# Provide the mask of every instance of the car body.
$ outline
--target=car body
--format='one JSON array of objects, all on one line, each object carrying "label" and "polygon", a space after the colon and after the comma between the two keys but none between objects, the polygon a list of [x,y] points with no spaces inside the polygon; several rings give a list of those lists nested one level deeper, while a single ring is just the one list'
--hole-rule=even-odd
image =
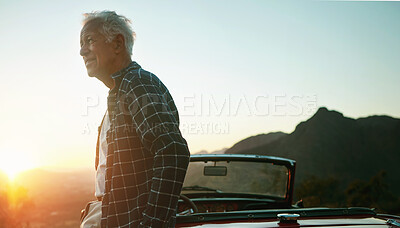
[{"label": "car body", "polygon": [[374,210],[367,208],[303,208],[301,203],[293,204],[293,195],[296,164],[294,160],[270,156],[227,154],[199,154],[191,156],[186,178],[183,186],[181,200],[179,201],[176,227],[298,227],[400,227],[400,216],[377,214]]}]

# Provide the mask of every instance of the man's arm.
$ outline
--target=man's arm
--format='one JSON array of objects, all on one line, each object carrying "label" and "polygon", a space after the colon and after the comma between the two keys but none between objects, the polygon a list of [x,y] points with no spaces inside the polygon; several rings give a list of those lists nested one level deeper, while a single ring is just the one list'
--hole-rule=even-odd
[{"label": "man's arm", "polygon": [[163,95],[159,87],[152,84],[152,82],[142,79],[136,79],[139,81],[130,84],[130,89],[127,94],[129,98],[128,109],[132,118],[132,122],[136,126],[136,130],[146,150],[154,155],[153,174],[151,189],[147,206],[143,213],[144,219],[141,225],[148,227],[161,227],[166,224],[171,217],[175,216],[177,204],[188,164],[189,160],[189,152],[186,141],[183,138],[179,129],[179,120],[175,117],[173,112],[166,99]]}]

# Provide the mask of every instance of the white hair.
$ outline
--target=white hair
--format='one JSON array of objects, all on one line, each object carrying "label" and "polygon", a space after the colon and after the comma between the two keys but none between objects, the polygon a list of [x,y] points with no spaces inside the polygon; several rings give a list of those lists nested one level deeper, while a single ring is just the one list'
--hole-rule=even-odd
[{"label": "white hair", "polygon": [[123,35],[125,42],[125,46],[128,53],[132,56],[132,51],[134,42],[136,35],[131,26],[131,21],[127,18],[125,16],[119,15],[114,11],[94,11],[92,12],[83,14],[84,18],[83,21],[83,25],[93,21],[94,22],[99,23],[99,32],[105,37],[107,42],[110,42],[119,34]]}]

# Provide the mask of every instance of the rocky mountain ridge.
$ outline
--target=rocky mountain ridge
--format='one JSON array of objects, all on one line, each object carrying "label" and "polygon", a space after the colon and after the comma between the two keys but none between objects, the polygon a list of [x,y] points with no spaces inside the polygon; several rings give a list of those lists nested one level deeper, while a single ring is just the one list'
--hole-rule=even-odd
[{"label": "rocky mountain ridge", "polygon": [[[366,180],[383,170],[387,172],[387,179],[393,192],[400,194],[400,178],[397,174],[398,164],[400,160],[400,119],[393,118],[388,116],[373,116],[356,119],[345,117],[342,113],[324,108],[320,108],[311,118],[297,125],[296,129],[291,134],[283,135],[276,139],[258,146],[254,147],[250,145],[241,145],[245,148],[246,146],[250,149],[237,150],[229,149],[225,153],[256,154],[284,157],[297,160],[296,185],[310,176],[315,176],[320,178],[329,177],[335,177],[340,179],[343,185],[347,185],[350,182],[357,179]],[[243,140],[242,144],[252,144],[251,140]]]}]

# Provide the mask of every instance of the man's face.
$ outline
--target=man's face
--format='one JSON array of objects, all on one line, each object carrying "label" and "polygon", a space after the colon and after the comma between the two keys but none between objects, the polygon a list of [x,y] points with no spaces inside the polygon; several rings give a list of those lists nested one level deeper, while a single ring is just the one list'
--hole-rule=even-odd
[{"label": "man's face", "polygon": [[92,23],[88,23],[83,27],[81,31],[80,44],[81,45],[80,54],[83,58],[89,77],[95,77],[100,78],[109,76],[113,73],[112,70],[115,54],[113,50],[111,42],[107,43],[105,38],[102,34],[98,32],[97,25]]}]

